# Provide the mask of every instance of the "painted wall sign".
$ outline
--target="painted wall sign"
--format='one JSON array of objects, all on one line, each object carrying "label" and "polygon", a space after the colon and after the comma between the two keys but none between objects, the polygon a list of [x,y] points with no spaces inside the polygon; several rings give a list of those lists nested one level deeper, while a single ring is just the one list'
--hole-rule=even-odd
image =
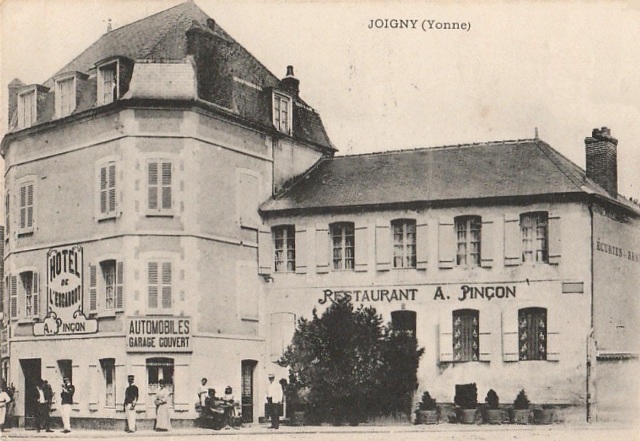
[{"label": "painted wall sign", "polygon": [[637,251],[627,250],[621,247],[619,247],[600,241],[599,237],[596,242],[596,250],[603,253],[626,259],[633,262],[640,263],[640,252]]},{"label": "painted wall sign", "polygon": [[74,246],[50,249],[47,255],[47,273],[46,296],[47,315],[43,322],[34,324],[33,331],[34,335],[39,336],[43,335],[47,336],[97,333],[97,321],[93,319],[87,319],[83,311],[83,251],[81,245]]},{"label": "painted wall sign", "polygon": [[127,352],[192,352],[191,340],[191,323],[189,318],[182,317],[176,318],[159,317],[153,318],[146,317],[144,318],[128,318],[126,324],[127,333],[126,338]]}]

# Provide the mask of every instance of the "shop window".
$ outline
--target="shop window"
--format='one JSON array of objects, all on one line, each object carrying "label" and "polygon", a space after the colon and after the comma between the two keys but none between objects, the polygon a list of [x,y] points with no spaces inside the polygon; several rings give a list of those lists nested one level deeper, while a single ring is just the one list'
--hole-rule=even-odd
[{"label": "shop window", "polygon": [[285,95],[277,93],[273,93],[273,123],[277,130],[286,134],[291,134],[292,110],[292,103],[291,98]]},{"label": "shop window", "polygon": [[20,273],[20,296],[24,302],[24,318],[33,318],[38,316],[39,312],[38,277],[37,273],[30,271],[27,271]]},{"label": "shop window", "polygon": [[519,361],[534,360],[547,360],[547,310],[544,308],[527,308],[518,310],[518,339]]},{"label": "shop window", "polygon": [[457,362],[475,361],[479,361],[479,311],[469,309],[455,310],[452,315],[453,323],[453,360]]},{"label": "shop window", "polygon": [[76,80],[75,75],[55,80],[55,104],[56,116],[59,118],[70,115],[75,110],[76,104],[76,93],[75,88]]},{"label": "shop window", "polygon": [[392,221],[393,237],[393,244],[394,248],[393,255],[393,264],[394,268],[416,268],[416,221],[409,219],[400,219]]},{"label": "shop window", "polygon": [[355,256],[355,247],[354,224],[350,222],[342,222],[340,223],[335,223],[330,225],[330,232],[332,240],[332,249],[333,253],[332,257],[333,267],[334,270],[354,270]]},{"label": "shop window", "polygon": [[36,105],[36,89],[31,89],[18,95],[18,101],[17,105],[18,113],[18,127],[19,129],[31,127],[36,121],[37,116]]},{"label": "shop window", "polygon": [[153,262],[148,262],[147,268],[148,282],[148,307],[152,310],[170,310],[172,306],[172,263],[167,261],[157,261]]},{"label": "shop window", "polygon": [[147,207],[150,215],[156,214],[160,215],[165,214],[171,214],[173,206],[173,192],[172,188],[173,174],[173,166],[171,161],[167,160],[150,160],[147,164],[148,192],[148,203]]},{"label": "shop window", "polygon": [[108,104],[118,99],[119,93],[118,68],[118,61],[115,60],[106,64],[99,66],[97,70],[98,83],[97,98],[97,105],[103,105]]},{"label": "shop window", "polygon": [[274,248],[275,255],[274,259],[275,269],[276,272],[291,272],[295,271],[295,244],[295,227],[292,225],[275,226],[272,231],[273,232]]},{"label": "shop window", "polygon": [[520,227],[522,235],[522,262],[548,262],[548,212],[533,212],[531,213],[525,213],[520,215]]},{"label": "shop window", "polygon": [[481,228],[482,224],[480,216],[460,216],[455,218],[455,226],[457,245],[456,263],[460,266],[479,266],[481,259]]},{"label": "shop window", "polygon": [[170,393],[169,400],[169,404],[173,406],[174,386],[174,358],[150,358],[146,360],[147,374],[147,387],[149,398],[146,403],[153,403],[153,399],[159,388],[159,383],[161,380],[165,382],[166,387]]},{"label": "shop window", "polygon": [[34,224],[34,181],[28,181],[22,183],[19,188],[20,215],[19,234],[27,234],[33,232]]},{"label": "shop window", "polygon": [[403,310],[391,311],[391,316],[392,328],[397,331],[403,331],[412,333],[412,335],[416,336],[416,319],[417,315],[415,311]]},{"label": "shop window", "polygon": [[104,380],[105,388],[105,407],[115,407],[116,399],[115,377],[116,373],[115,364],[115,359],[111,358],[101,359],[100,363]]}]

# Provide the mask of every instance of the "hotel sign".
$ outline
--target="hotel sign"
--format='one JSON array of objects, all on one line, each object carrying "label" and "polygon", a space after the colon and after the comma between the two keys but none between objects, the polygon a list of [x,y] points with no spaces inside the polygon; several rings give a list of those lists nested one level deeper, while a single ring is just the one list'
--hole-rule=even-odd
[{"label": "hotel sign", "polygon": [[47,255],[46,301],[47,315],[43,322],[34,324],[33,333],[37,336],[49,336],[97,333],[97,321],[93,319],[87,319],[83,311],[83,250],[80,245],[50,249]]},{"label": "hotel sign", "polygon": [[126,336],[127,352],[192,352],[192,335],[190,318],[182,317],[155,317],[133,318],[127,318],[126,327]]}]

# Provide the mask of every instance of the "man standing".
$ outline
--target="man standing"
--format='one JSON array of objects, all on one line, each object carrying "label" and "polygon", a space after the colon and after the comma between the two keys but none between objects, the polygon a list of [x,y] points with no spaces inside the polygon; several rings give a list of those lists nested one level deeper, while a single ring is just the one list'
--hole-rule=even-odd
[{"label": "man standing", "polygon": [[47,382],[41,379],[36,386],[36,392],[35,396],[36,402],[36,428],[38,433],[42,429],[46,429],[46,432],[52,432],[50,425],[50,406],[53,394],[50,387]]},{"label": "man standing", "polygon": [[136,428],[136,412],[135,407],[137,403],[139,396],[139,392],[137,386],[133,384],[134,382],[134,375],[128,375],[128,380],[129,386],[126,388],[125,393],[124,407],[126,415],[127,421],[127,425],[126,432],[131,433],[135,432]]},{"label": "man standing", "polygon": [[271,429],[279,429],[280,408],[283,398],[283,393],[281,385],[279,383],[274,381],[275,377],[272,373],[268,375],[269,383],[267,390],[267,408],[271,422]]},{"label": "man standing", "polygon": [[71,432],[70,427],[71,407],[73,402],[73,396],[75,392],[75,387],[73,386],[69,377],[64,377],[63,380],[62,390],[60,395],[61,399],[61,410],[63,425],[63,433],[67,433]]},{"label": "man standing", "polygon": [[207,399],[208,395],[207,378],[202,378],[201,383],[201,384],[198,389],[198,399],[200,404],[201,410],[204,409],[205,405],[206,405],[205,400]]}]

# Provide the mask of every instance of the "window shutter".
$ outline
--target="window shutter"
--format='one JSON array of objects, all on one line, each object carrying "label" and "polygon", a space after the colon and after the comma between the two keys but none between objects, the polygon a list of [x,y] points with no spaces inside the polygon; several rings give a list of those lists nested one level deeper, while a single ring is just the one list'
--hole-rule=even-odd
[{"label": "window shutter", "polygon": [[158,162],[148,162],[148,208],[154,210],[158,210]]},{"label": "window shutter", "polygon": [[454,268],[455,254],[456,249],[455,236],[454,223],[452,218],[439,218],[438,237],[438,250],[439,268],[446,269]]},{"label": "window shutter", "polygon": [[107,194],[107,183],[108,179],[107,174],[107,167],[101,167],[100,170],[100,214],[104,214],[108,211]]},{"label": "window shutter", "polygon": [[452,312],[448,309],[440,312],[439,321],[439,352],[440,354],[439,359],[441,363],[446,362],[453,362],[453,325]]},{"label": "window shutter", "polygon": [[162,210],[168,210],[172,208],[172,164],[169,162],[162,162]]},{"label": "window shutter", "polygon": [[27,196],[26,194],[27,190],[26,186],[21,186],[20,189],[20,227],[21,229],[26,227],[26,221],[27,215],[26,211],[27,209],[26,202]]},{"label": "window shutter", "polygon": [[317,223],[315,229],[315,237],[316,241],[315,245],[316,259],[316,269],[317,273],[329,273],[329,231],[327,225]]},{"label": "window shutter", "polygon": [[548,222],[549,220],[548,234],[549,264],[556,265],[560,263],[561,254],[562,236],[561,220],[559,215],[553,213],[549,213]]},{"label": "window shutter", "polygon": [[505,257],[504,262],[505,266],[509,266],[520,265],[522,261],[522,236],[520,228],[520,217],[516,214],[505,214],[504,219],[504,249]]},{"label": "window shutter", "polygon": [[489,320],[486,312],[479,312],[479,361],[490,361],[491,355],[491,324],[493,321]]},{"label": "window shutter", "polygon": [[17,277],[14,275],[10,275],[10,294],[11,298],[10,309],[10,314],[11,318],[17,318],[18,314],[18,310],[17,287]]},{"label": "window shutter", "polygon": [[33,317],[39,317],[39,276],[37,272],[32,272],[32,293]]},{"label": "window shutter", "polygon": [[172,268],[170,262],[163,262],[161,265],[162,275],[161,273],[162,281],[162,308],[167,309],[171,308],[172,304]]},{"label": "window shutter", "polygon": [[97,269],[96,265],[89,265],[89,309],[91,313],[97,311]]},{"label": "window shutter", "polygon": [[559,308],[552,307],[547,309],[547,361],[560,361],[560,334],[559,330],[561,324],[562,316]]},{"label": "window shutter", "polygon": [[482,267],[490,268],[493,266],[494,258],[496,237],[495,232],[495,224],[493,220],[483,218],[482,221],[480,253],[481,251],[481,261],[480,263]]},{"label": "window shutter", "polygon": [[366,272],[368,267],[368,248],[369,242],[367,225],[365,221],[361,221],[355,225],[354,239],[355,241],[355,271],[360,272]]},{"label": "window shutter", "polygon": [[271,231],[259,230],[258,250],[259,275],[267,275],[271,274],[273,265],[274,256],[272,236]]},{"label": "window shutter", "polygon": [[391,267],[392,252],[391,243],[391,234],[389,224],[389,222],[381,219],[376,219],[376,271],[388,271]]},{"label": "window shutter", "polygon": [[158,262],[148,262],[148,307],[151,309],[158,309]]},{"label": "window shutter", "polygon": [[518,310],[513,308],[509,308],[502,312],[502,335],[503,361],[508,362],[516,362],[519,360],[518,329]]},{"label": "window shutter", "polygon": [[428,253],[427,222],[417,223],[416,228],[416,268],[419,270],[426,270],[428,261]]},{"label": "window shutter", "polygon": [[307,272],[308,248],[307,233],[305,225],[301,225],[296,227],[295,232],[295,267],[296,273],[303,274]]},{"label": "window shutter", "polygon": [[115,298],[116,306],[116,310],[124,310],[123,297],[124,279],[123,264],[122,260],[116,263],[116,300]]},{"label": "window shutter", "polygon": [[116,169],[115,164],[110,164],[108,168],[108,211],[114,214],[116,207]]},{"label": "window shutter", "polygon": [[29,184],[27,187],[27,227],[32,227],[33,225],[33,200],[34,196],[33,191],[33,184]]}]

